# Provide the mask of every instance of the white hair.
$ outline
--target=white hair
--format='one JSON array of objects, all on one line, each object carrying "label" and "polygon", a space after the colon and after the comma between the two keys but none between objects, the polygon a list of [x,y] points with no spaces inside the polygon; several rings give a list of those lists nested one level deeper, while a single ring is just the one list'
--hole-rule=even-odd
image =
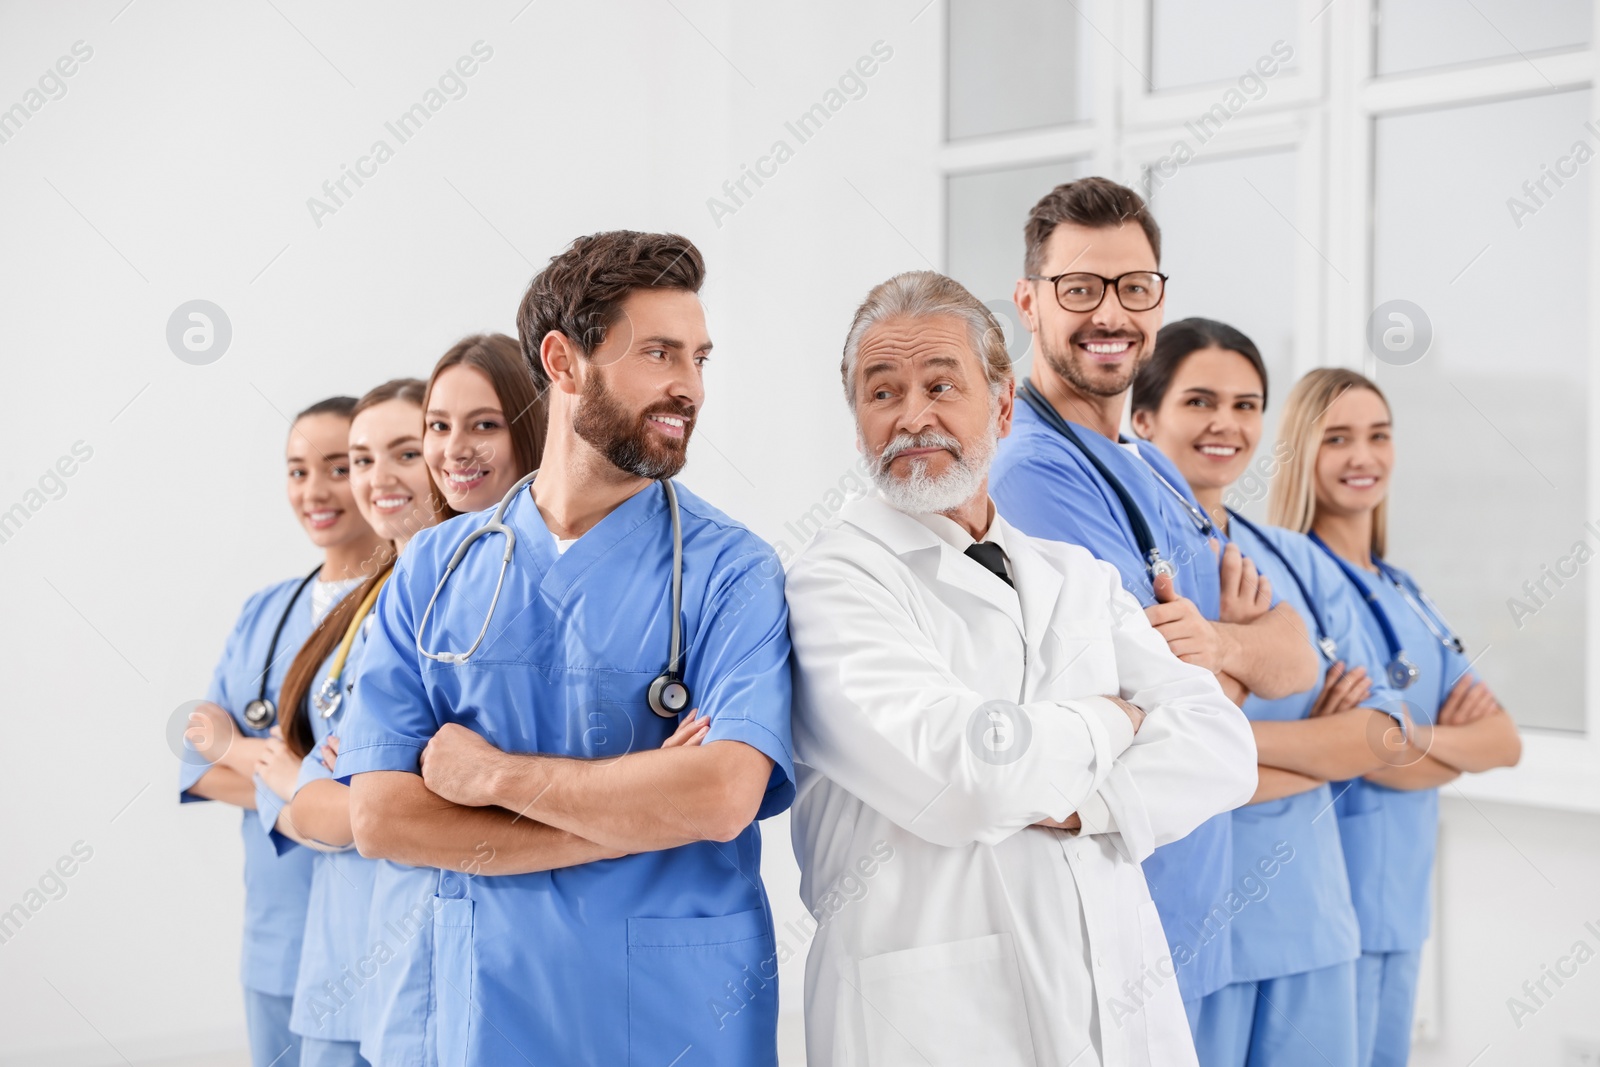
[{"label": "white hair", "polygon": [[856,405],[855,380],[860,344],[870,329],[880,323],[901,318],[922,318],[948,315],[960,319],[967,326],[972,349],[982,365],[992,393],[996,394],[1013,376],[1012,362],[1006,348],[1002,328],[989,309],[961,284],[946,276],[932,271],[913,271],[899,274],[874,287],[856,311],[844,345],[841,372],[845,395],[853,410]]}]

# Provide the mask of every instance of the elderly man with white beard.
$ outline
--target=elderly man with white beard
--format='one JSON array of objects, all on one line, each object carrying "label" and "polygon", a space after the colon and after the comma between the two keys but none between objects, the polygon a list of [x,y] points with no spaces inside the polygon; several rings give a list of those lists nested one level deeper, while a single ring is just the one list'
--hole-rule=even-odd
[{"label": "elderly man with white beard", "polygon": [[1174,657],[1112,568],[1078,546],[1026,537],[998,516],[987,492],[987,472],[998,442],[1011,428],[1015,382],[999,326],[980,301],[942,274],[913,271],[877,285],[858,309],[843,349],[842,380],[878,492],[849,503],[793,564],[787,579],[795,681],[793,724],[798,791],[792,824],[805,904],[822,919],[806,964],[806,1029],[811,1065],[1182,1065],[1196,1062],[1167,943],[1139,865],[1153,848],[1250,799],[1256,782],[1256,754],[1249,725],[1210,672]]}]

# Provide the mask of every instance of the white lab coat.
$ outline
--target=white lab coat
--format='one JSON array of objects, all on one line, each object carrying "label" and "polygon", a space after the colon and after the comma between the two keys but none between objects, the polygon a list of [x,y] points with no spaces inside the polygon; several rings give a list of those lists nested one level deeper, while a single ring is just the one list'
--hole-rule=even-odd
[{"label": "white lab coat", "polygon": [[[807,961],[806,1032],[811,1065],[1182,1066],[1196,1060],[1165,937],[1138,862],[1156,846],[1182,837],[1206,819],[1248,801],[1256,785],[1256,753],[1249,724],[1209,672],[1173,657],[1111,567],[1077,546],[1026,537],[996,515],[989,536],[1008,552],[1015,591],[921,523],[873,495],[850,503],[794,562],[786,579],[794,653],[793,735],[798,791],[791,820],[805,903],[818,922]],[[1136,737],[1124,713],[1102,694],[1116,694],[1148,711]],[[1030,825],[1077,811],[1085,824],[1081,835]]]}]

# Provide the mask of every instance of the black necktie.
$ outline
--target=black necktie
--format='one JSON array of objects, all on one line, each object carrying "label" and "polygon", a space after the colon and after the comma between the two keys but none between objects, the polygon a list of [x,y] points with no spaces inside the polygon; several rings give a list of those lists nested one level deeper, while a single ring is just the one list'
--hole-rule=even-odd
[{"label": "black necktie", "polygon": [[1014,583],[1006,572],[1003,549],[999,545],[989,542],[975,542],[966,549],[964,554],[973,559],[1014,589]]}]

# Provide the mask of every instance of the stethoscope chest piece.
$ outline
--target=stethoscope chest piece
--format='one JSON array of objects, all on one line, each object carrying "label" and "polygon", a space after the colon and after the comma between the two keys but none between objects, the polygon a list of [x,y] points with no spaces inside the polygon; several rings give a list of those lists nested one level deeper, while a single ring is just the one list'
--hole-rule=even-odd
[{"label": "stethoscope chest piece", "polygon": [[342,695],[338,677],[330,677],[325,679],[313,697],[313,703],[324,719],[331,718],[336,712],[342,702]]},{"label": "stethoscope chest piece", "polygon": [[249,702],[244,708],[243,717],[247,725],[253,729],[265,729],[273,720],[277,711],[272,701],[265,699],[256,699]]},{"label": "stethoscope chest piece", "polygon": [[674,718],[683,712],[690,704],[690,693],[687,684],[670,672],[657,677],[651,684],[646,697],[652,712],[663,718]]},{"label": "stethoscope chest piece", "polygon": [[1396,689],[1404,689],[1409,687],[1415,682],[1419,675],[1419,669],[1414,665],[1402,650],[1388,665],[1387,672],[1391,686]]}]

